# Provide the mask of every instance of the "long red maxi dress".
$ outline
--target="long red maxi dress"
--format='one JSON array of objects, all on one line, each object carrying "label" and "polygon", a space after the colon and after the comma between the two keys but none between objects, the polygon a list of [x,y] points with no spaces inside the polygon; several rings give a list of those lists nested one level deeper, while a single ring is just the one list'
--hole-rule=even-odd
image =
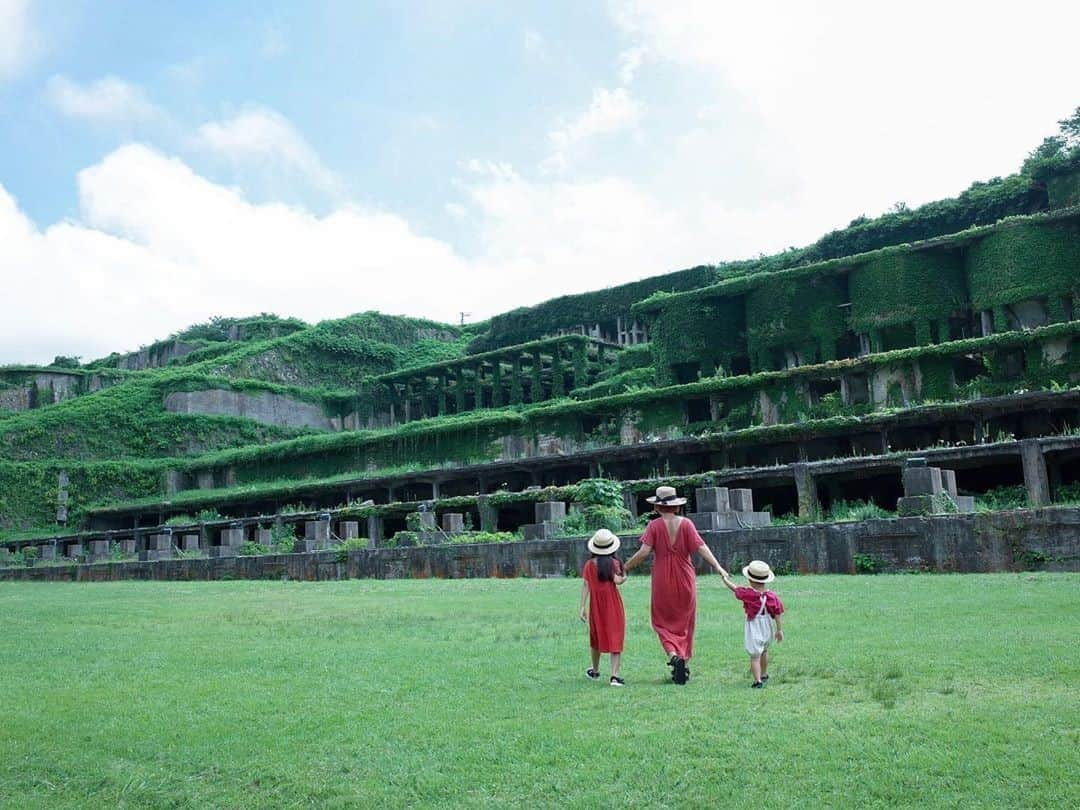
[{"label": "long red maxi dress", "polygon": [[[625,634],[625,616],[623,603],[617,585],[612,581],[601,582],[598,577],[597,565],[595,559],[590,559],[583,568],[582,575],[588,585],[589,593],[589,624],[590,646],[602,653],[622,653]],[[622,574],[621,564],[615,559],[614,572]]]},{"label": "long red maxi dress", "polygon": [[684,518],[680,520],[674,543],[670,540],[664,520],[659,517],[650,523],[641,539],[642,544],[652,546],[654,553],[651,580],[651,621],[663,648],[687,660],[692,657],[696,610],[696,576],[691,557],[704,543],[691,521]]}]

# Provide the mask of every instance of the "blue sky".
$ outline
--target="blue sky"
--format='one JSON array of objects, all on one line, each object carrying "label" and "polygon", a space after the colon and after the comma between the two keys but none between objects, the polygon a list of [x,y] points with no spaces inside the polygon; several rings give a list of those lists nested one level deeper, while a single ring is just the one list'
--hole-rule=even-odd
[{"label": "blue sky", "polygon": [[212,315],[271,311],[316,320],[368,309],[454,320],[465,310],[475,319],[567,292],[598,288],[705,262],[746,257],[805,243],[861,214],[878,214],[900,200],[912,205],[959,192],[972,181],[1008,173],[1080,103],[1072,39],[1080,14],[1067,2],[865,4],[847,0],[732,4],[702,0],[579,2],[288,2],[178,3],[0,0],[0,273],[17,312],[0,323],[0,362],[42,362],[59,353],[90,357],[133,348]]}]

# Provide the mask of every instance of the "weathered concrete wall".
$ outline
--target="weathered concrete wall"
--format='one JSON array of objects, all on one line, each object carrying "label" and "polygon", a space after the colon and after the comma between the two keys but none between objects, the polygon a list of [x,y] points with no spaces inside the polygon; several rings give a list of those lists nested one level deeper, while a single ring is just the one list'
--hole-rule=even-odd
[{"label": "weathered concrete wall", "polygon": [[116,363],[118,368],[136,371],[167,366],[172,359],[183,357],[199,348],[201,344],[188,343],[183,341],[173,341],[167,344],[154,346],[153,350],[147,348],[121,356]]},{"label": "weathered concrete wall", "polygon": [[[970,573],[1039,569],[1080,571],[1080,508],[1057,508],[1009,512],[765,528],[724,532],[708,532],[703,535],[722,564],[733,567],[754,558],[767,560],[774,568],[796,570],[802,573],[856,573],[858,555],[865,555],[889,571],[920,571]],[[352,550],[342,560],[334,550],[303,554],[37,567],[0,569],[0,580],[99,581],[129,579],[189,580],[266,579],[331,580],[345,578],[394,578],[557,577],[578,571],[588,557],[583,539],[474,545],[450,545]],[[622,554],[625,559],[639,547],[636,536],[623,541]]]},{"label": "weathered concrete wall", "polygon": [[280,427],[305,427],[329,430],[340,430],[340,421],[327,416],[319,405],[302,401],[283,395],[270,392],[244,392],[221,389],[199,390],[201,391],[176,392],[165,395],[164,408],[171,413],[197,414],[241,417]]}]

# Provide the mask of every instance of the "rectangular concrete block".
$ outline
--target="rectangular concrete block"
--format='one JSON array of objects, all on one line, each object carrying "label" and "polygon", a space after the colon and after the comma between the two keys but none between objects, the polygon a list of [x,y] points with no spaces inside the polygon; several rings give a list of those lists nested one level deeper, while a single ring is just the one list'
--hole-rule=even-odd
[{"label": "rectangular concrete block", "polygon": [[147,550],[160,551],[171,550],[173,546],[173,537],[170,531],[151,535],[147,538]]},{"label": "rectangular concrete block", "polygon": [[358,521],[340,521],[339,526],[338,533],[342,540],[355,539],[360,537]]},{"label": "rectangular concrete block", "polygon": [[437,525],[436,514],[433,512],[428,511],[424,512],[419,512],[421,530],[437,529]]},{"label": "rectangular concrete block", "polygon": [[330,522],[327,520],[318,520],[316,521],[305,521],[304,525],[305,539],[314,541],[318,544],[325,544],[329,542],[330,528]]},{"label": "rectangular concrete block", "polygon": [[956,474],[954,470],[940,468],[940,473],[944,492],[955,499],[957,494]]},{"label": "rectangular concrete block", "polygon": [[975,496],[961,496],[957,495],[953,497],[953,499],[959,512],[964,513],[971,513],[975,511]]},{"label": "rectangular concrete block", "polygon": [[464,519],[463,513],[445,513],[442,517],[442,527],[443,531],[449,534],[459,534],[465,532]]},{"label": "rectangular concrete block", "polygon": [[73,558],[82,556],[84,552],[84,546],[80,543],[69,543],[66,548],[65,553],[65,557],[69,558]]},{"label": "rectangular concrete block", "polygon": [[535,524],[524,524],[520,527],[525,541],[536,540],[545,540],[550,539],[550,524],[544,523],[537,523]]},{"label": "rectangular concrete block", "polygon": [[535,504],[535,519],[537,523],[543,523],[547,522],[556,523],[563,522],[566,517],[566,504],[563,502],[544,502]]},{"label": "rectangular concrete block", "polygon": [[311,553],[317,550],[318,545],[316,541],[305,537],[306,538],[298,538],[295,542],[293,549],[293,553]]},{"label": "rectangular concrete block", "polygon": [[126,538],[119,541],[120,548],[123,553],[127,555],[132,555],[136,553],[137,549],[137,541],[133,538]]},{"label": "rectangular concrete block", "polygon": [[265,546],[269,546],[273,545],[273,535],[272,530],[263,528],[257,528],[255,531],[255,542]]},{"label": "rectangular concrete block", "polygon": [[200,547],[200,536],[197,534],[185,534],[180,537],[180,548],[184,551],[198,551]]},{"label": "rectangular concrete block", "polygon": [[105,540],[91,540],[89,543],[89,559],[92,561],[107,559],[109,556],[109,541]]},{"label": "rectangular concrete block", "polygon": [[729,531],[767,526],[772,522],[770,513],[752,512],[729,512],[715,512],[693,513],[686,515],[699,531]]},{"label": "rectangular concrete block", "polygon": [[929,496],[939,495],[943,492],[941,470],[935,467],[915,467],[907,466],[902,471],[903,488],[906,497]]},{"label": "rectangular concrete block", "polygon": [[753,512],[753,494],[751,489],[745,488],[729,489],[729,499],[731,510],[739,512]]},{"label": "rectangular concrete block", "polygon": [[698,513],[726,512],[731,509],[729,489],[721,486],[695,489],[695,504]]},{"label": "rectangular concrete block", "polygon": [[220,547],[238,547],[244,543],[244,530],[241,528],[234,528],[222,529],[220,532]]},{"label": "rectangular concrete block", "polygon": [[51,543],[47,543],[42,545],[38,546],[39,555],[39,559],[44,560],[55,560],[57,551],[56,546]]}]

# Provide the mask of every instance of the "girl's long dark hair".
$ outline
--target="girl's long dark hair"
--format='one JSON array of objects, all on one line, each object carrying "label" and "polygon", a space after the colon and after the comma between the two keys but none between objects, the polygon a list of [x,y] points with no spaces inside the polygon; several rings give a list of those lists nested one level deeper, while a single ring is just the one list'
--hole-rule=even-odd
[{"label": "girl's long dark hair", "polygon": [[606,582],[613,581],[614,573],[621,568],[621,562],[620,560],[618,570],[615,565],[615,561],[617,558],[614,554],[610,555],[598,555],[594,554],[593,557],[596,561],[598,580],[601,582]]}]

